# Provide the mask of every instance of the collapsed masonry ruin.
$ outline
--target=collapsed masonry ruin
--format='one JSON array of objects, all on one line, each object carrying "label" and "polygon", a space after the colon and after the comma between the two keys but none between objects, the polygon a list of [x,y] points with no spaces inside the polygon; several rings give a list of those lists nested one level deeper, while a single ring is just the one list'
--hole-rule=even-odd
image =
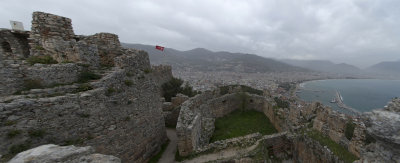
[{"label": "collapsed masonry ruin", "polygon": [[[63,145],[75,144],[84,146],[88,145],[93,146],[98,153],[117,156],[125,162],[145,162],[160,150],[160,146],[166,141],[165,127],[161,107],[160,92],[162,83],[172,78],[171,66],[161,66],[151,67],[148,55],[145,51],[122,48],[117,35],[108,33],[99,33],[89,36],[75,35],[69,18],[41,12],[33,12],[32,31],[16,31],[5,29],[0,29],[0,136],[0,155],[5,156],[15,154],[16,150],[26,149],[49,143]],[[40,58],[45,57],[55,60],[55,64],[32,64],[28,62],[32,58]],[[99,79],[84,82],[78,81],[86,74],[98,74]],[[25,89],[30,84],[39,88],[33,89]]]},{"label": "collapsed masonry ruin", "polygon": [[[236,90],[224,95],[220,95],[219,90],[205,92],[182,103],[177,125],[178,145],[178,151],[181,156],[187,156],[199,154],[209,151],[217,151],[239,146],[244,148],[262,140],[270,143],[265,144],[277,155],[283,151],[289,153],[289,158],[280,158],[283,159],[289,159],[295,162],[343,162],[343,160],[323,145],[303,132],[312,131],[316,131],[335,142],[360,159],[360,161],[373,162],[396,162],[399,158],[400,154],[399,149],[399,134],[400,110],[400,99],[393,99],[385,109],[373,111],[372,113],[366,113],[361,117],[354,117],[339,113],[317,102],[304,105],[306,106],[293,105],[288,108],[279,108],[275,102],[271,97],[255,95],[247,93],[247,109],[253,109],[264,113],[279,132],[279,136],[267,135],[263,137],[260,135],[254,134],[243,137],[209,143],[211,137],[214,131],[214,122],[216,118],[224,116],[235,110],[240,109],[242,100]],[[237,156],[224,161],[234,160],[239,161],[247,155],[239,152]],[[347,127],[350,123],[353,127],[350,139],[346,133]]]}]

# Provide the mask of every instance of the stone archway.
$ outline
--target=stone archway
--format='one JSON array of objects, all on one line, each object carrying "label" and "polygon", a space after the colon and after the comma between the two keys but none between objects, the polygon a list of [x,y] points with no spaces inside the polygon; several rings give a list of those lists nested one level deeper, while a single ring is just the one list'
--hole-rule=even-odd
[{"label": "stone archway", "polygon": [[6,41],[5,41],[1,43],[1,47],[3,51],[4,52],[8,53],[12,53],[12,51],[10,43],[9,43]]}]

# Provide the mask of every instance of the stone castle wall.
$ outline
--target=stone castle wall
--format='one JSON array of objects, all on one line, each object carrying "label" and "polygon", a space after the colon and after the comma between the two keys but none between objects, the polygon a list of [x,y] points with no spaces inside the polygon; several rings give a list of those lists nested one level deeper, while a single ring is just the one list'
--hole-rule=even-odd
[{"label": "stone castle wall", "polygon": [[319,143],[312,139],[306,136],[299,136],[293,140],[293,158],[294,162],[315,163],[325,162],[328,163],[328,162],[333,163],[340,163],[344,161],[342,161],[327,148],[326,148]]},{"label": "stone castle wall", "polygon": [[[119,70],[114,73],[108,75],[102,83],[103,87],[77,94],[70,94],[49,98],[15,100],[10,103],[0,103],[0,116],[2,125],[0,129],[1,137],[0,153],[5,155],[11,146],[21,144],[29,144],[33,147],[43,144],[52,143],[60,144],[77,141],[82,142],[83,145],[90,145],[96,148],[98,152],[117,156],[125,160],[131,160],[141,162],[146,160],[159,150],[160,146],[166,139],[164,124],[158,93],[158,87],[149,75],[139,79],[138,80],[137,76],[127,77],[124,70]],[[33,138],[29,135],[29,131],[45,131],[43,138]],[[17,130],[21,133],[14,138],[7,138],[7,133]],[[135,86],[126,86],[123,81],[132,80]],[[92,84],[96,87],[96,82]],[[8,126],[3,124],[13,124]],[[116,91],[110,92],[111,89]]]},{"label": "stone castle wall", "polygon": [[72,40],[75,35],[72,28],[71,19],[51,14],[40,12],[34,12],[32,15],[32,24],[29,42],[31,49],[31,55],[35,56],[36,55],[49,55],[58,61],[62,61],[62,58],[66,57],[66,51],[71,48],[70,44],[70,40]]},{"label": "stone castle wall", "polygon": [[0,65],[0,78],[4,80],[0,80],[0,96],[4,96],[13,94],[22,90],[24,90],[24,86],[30,82],[35,81],[42,86],[46,87],[58,84],[70,84],[76,82],[80,73],[86,68],[74,63],[70,63],[66,64],[57,64],[49,65],[37,64],[33,66],[25,66],[21,64],[4,64]]},{"label": "stone castle wall", "polygon": [[[216,118],[226,115],[237,109],[253,109],[262,112],[264,109],[266,101],[265,97],[246,93],[232,93],[221,96],[219,91],[207,91],[184,102],[181,106],[181,110],[179,116],[177,126],[178,146],[179,154],[185,156],[191,154],[200,148],[208,144],[214,130],[214,123]],[[243,100],[245,100],[245,108],[241,108]]]},{"label": "stone castle wall", "polygon": [[[47,55],[60,62],[56,64],[48,65],[39,64],[31,65],[26,63],[25,58],[8,57],[0,62],[0,155],[6,155],[16,148],[24,147],[28,148],[50,143],[63,144],[89,145],[94,147],[98,153],[109,154],[119,157],[125,162],[145,162],[160,150],[161,145],[166,141],[165,127],[160,98],[160,87],[159,80],[164,78],[152,73],[150,63],[147,52],[131,49],[121,49],[117,35],[102,33],[91,36],[76,36],[73,32],[70,19],[50,14],[39,12],[33,13],[32,30],[29,39],[30,55],[26,57]],[[75,83],[81,72],[88,70],[100,74],[103,78],[86,84],[88,89],[78,89],[82,84]],[[21,95],[10,95],[23,88],[25,80],[38,80],[46,87],[56,84],[66,85],[53,88],[37,89],[32,89]],[[115,67],[99,68],[105,63],[112,63],[106,66],[116,65]],[[61,63],[66,61],[75,63]],[[2,57],[7,55],[0,53]]]},{"label": "stone castle wall", "polygon": [[97,45],[98,49],[98,54],[100,58],[100,64],[109,66],[113,66],[114,64],[114,58],[121,55],[122,53],[121,49],[121,45],[120,43],[117,35],[109,33],[98,33],[90,36],[84,37],[83,36],[82,40],[90,44],[94,44]]},{"label": "stone castle wall", "polygon": [[15,31],[4,29],[0,29],[0,62],[4,62],[4,60],[14,60],[23,59],[29,56],[29,49],[28,42],[27,38],[29,37],[29,33],[28,32],[20,31]]}]

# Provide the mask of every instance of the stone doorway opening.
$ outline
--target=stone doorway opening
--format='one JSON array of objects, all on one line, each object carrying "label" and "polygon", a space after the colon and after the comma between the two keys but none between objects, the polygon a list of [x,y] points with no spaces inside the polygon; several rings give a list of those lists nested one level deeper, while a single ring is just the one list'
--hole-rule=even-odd
[{"label": "stone doorway opening", "polygon": [[7,42],[5,41],[1,43],[1,45],[3,52],[12,53],[11,45]]}]

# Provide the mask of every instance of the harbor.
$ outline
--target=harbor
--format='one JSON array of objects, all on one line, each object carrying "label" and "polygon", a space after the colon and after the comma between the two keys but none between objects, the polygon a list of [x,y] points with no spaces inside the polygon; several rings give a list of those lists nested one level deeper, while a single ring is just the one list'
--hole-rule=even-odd
[{"label": "harbor", "polygon": [[345,109],[349,111],[358,115],[361,113],[359,112],[355,109],[346,105],[347,104],[344,104],[342,95],[340,93],[337,89],[336,91],[334,100],[333,98],[331,102],[332,103],[336,103],[339,108]]}]

